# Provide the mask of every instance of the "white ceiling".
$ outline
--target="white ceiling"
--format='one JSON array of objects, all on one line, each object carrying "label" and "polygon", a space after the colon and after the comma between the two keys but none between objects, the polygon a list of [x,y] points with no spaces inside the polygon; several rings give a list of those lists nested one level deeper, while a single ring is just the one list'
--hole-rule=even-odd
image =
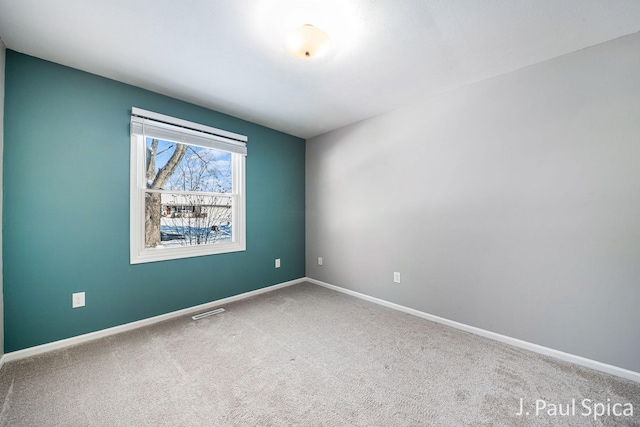
[{"label": "white ceiling", "polygon": [[[305,138],[311,137],[449,90],[635,32],[640,31],[640,0],[251,0],[0,0],[0,37],[10,49],[155,91]],[[309,22],[326,30],[333,40],[329,54],[306,62],[287,55],[282,43],[286,30]]]}]

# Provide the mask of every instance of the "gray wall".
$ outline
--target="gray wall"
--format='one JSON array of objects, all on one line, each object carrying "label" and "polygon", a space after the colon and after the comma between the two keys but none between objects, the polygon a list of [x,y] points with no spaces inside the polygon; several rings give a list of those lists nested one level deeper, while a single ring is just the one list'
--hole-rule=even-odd
[{"label": "gray wall", "polygon": [[[634,371],[640,371],[640,32],[453,91],[428,100],[307,140],[306,202],[306,276],[445,318]],[[393,271],[402,272],[402,284],[393,284]],[[325,258],[323,267],[316,263],[319,256]]]},{"label": "gray wall", "polygon": [[4,110],[5,66],[5,59],[6,49],[1,39],[0,40],[0,356],[4,355],[4,314],[3,291],[3,276],[2,253],[2,226],[1,222],[2,216],[2,209],[3,197],[2,193],[3,187],[3,163],[4,121]]}]

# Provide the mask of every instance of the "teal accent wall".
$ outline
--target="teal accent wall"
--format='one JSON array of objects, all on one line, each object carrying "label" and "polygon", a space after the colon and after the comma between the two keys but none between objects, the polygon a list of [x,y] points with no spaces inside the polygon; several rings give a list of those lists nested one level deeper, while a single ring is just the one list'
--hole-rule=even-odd
[{"label": "teal accent wall", "polygon": [[[119,325],[299,278],[305,276],[305,143],[302,139],[162,95],[8,50],[6,54],[3,241],[5,326],[5,351],[10,352]],[[129,121],[132,106],[208,125],[248,136],[247,177],[247,250],[243,252],[134,265],[129,264]],[[86,291],[86,307],[71,309],[71,293]],[[274,258],[282,258],[282,268],[274,269]]]}]

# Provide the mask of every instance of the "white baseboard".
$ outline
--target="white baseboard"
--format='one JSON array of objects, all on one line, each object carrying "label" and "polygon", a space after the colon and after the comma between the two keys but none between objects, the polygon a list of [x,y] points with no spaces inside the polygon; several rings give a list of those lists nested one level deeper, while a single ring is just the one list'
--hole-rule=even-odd
[{"label": "white baseboard", "polygon": [[203,304],[153,317],[74,337],[4,354],[0,359],[0,370],[4,363],[40,354],[116,334],[142,327],[166,320],[202,311],[247,298],[304,282],[308,282],[390,308],[422,318],[510,345],[603,372],[640,383],[640,373],[535,344],[454,321],[406,307],[314,279],[305,277]]},{"label": "white baseboard", "polygon": [[500,334],[475,327],[426,313],[373,297],[314,279],[306,278],[308,282],[350,295],[361,299],[403,312],[438,323],[517,347],[589,368],[634,381],[640,383],[640,373],[600,362],[546,347]]},{"label": "white baseboard", "polygon": [[248,292],[214,301],[176,311],[129,323],[69,338],[20,350],[4,354],[0,360],[0,370],[4,363],[40,354],[97,339],[135,329],[163,321],[197,312],[206,310],[226,304],[258,295],[307,281],[305,277]]}]

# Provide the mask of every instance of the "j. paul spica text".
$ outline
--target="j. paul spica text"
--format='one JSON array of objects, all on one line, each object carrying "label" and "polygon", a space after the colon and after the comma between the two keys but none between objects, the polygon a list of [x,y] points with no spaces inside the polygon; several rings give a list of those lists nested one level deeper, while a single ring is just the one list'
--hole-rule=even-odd
[{"label": "j. paul spica text", "polygon": [[541,399],[536,399],[533,404],[526,402],[524,398],[519,398],[519,409],[516,413],[517,416],[548,416],[552,417],[559,416],[566,417],[577,416],[590,417],[596,420],[601,417],[632,417],[634,412],[633,404],[629,402],[625,403],[617,402],[612,402],[610,398],[605,402],[598,402],[587,398],[579,400],[574,399],[564,402],[551,402]]}]

